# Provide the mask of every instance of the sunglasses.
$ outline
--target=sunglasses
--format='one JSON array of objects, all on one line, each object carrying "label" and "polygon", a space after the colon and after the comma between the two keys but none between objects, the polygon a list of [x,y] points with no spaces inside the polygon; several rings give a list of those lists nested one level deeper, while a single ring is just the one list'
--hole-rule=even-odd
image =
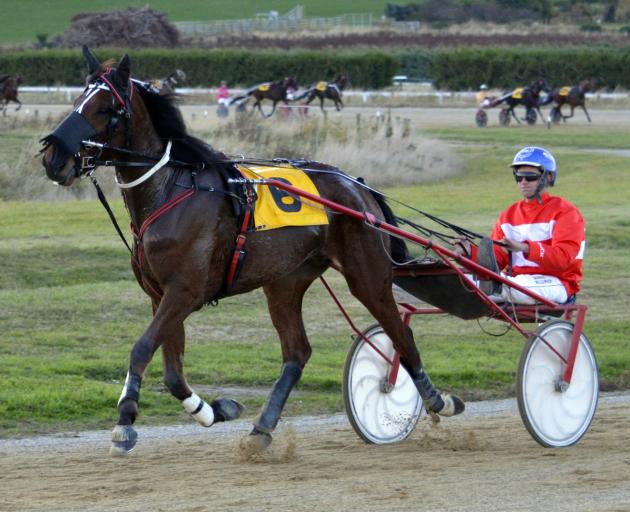
[{"label": "sunglasses", "polygon": [[538,181],[541,177],[541,175],[532,175],[534,174],[522,175],[514,174],[514,177],[517,183],[519,183],[524,180],[527,182],[531,182]]}]

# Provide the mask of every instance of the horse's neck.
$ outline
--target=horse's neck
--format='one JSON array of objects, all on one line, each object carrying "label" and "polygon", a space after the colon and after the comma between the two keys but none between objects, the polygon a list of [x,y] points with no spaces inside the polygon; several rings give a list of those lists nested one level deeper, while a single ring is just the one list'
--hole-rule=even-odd
[{"label": "horse's neck", "polygon": [[[123,189],[122,195],[130,216],[131,222],[138,230],[146,218],[154,211],[161,206],[168,191],[168,186],[175,170],[168,166],[164,166],[145,181],[131,188]],[[135,126],[132,130],[133,134],[130,141],[130,149],[139,154],[152,156],[158,162],[164,155],[163,145],[152,124],[144,122],[141,127]],[[116,171],[119,181],[128,183],[141,178],[154,166],[150,164],[146,167],[117,167]]]}]

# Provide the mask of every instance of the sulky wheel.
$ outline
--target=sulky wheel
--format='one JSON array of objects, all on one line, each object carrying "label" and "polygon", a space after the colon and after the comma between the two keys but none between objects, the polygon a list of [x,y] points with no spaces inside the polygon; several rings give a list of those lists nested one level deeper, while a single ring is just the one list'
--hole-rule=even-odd
[{"label": "sulky wheel", "polygon": [[537,442],[546,447],[565,447],[577,443],[589,428],[597,407],[599,390],[598,369],[594,353],[590,343],[585,334],[581,334],[571,382],[565,390],[561,384],[561,378],[564,373],[565,366],[558,354],[566,359],[568,357],[574,325],[564,320],[552,320],[540,326],[527,342],[522,353],[517,376],[517,399],[521,417],[528,431]]},{"label": "sulky wheel", "polygon": [[487,124],[488,118],[487,113],[483,110],[479,110],[476,112],[475,119],[476,125],[479,127],[485,127]]},{"label": "sulky wheel", "polygon": [[222,103],[217,105],[217,113],[218,117],[223,118],[224,118],[228,117],[229,113],[228,107],[224,104]]},{"label": "sulky wheel", "polygon": [[509,109],[505,108],[504,108],[500,110],[499,115],[499,122],[501,126],[509,126],[511,118]]},{"label": "sulky wheel", "polygon": [[536,123],[537,119],[537,114],[535,110],[536,109],[529,107],[531,108],[527,108],[525,119],[528,125],[533,125]]},{"label": "sulky wheel", "polygon": [[[370,345],[362,337],[357,337],[350,349],[346,360],[342,384],[342,389],[346,411],[350,422],[356,433],[366,442],[376,444],[385,444],[398,442],[407,438],[413,430],[422,412],[423,404],[420,396],[413,382],[404,368],[400,366],[395,385],[390,387],[388,380],[391,365]],[[365,330],[362,334],[392,361],[395,355],[393,344],[380,325],[375,325]]]}]

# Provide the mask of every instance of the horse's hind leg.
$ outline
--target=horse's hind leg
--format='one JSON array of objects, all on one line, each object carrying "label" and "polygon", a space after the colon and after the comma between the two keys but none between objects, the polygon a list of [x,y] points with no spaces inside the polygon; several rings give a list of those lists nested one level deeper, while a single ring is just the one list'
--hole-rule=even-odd
[{"label": "horse's hind leg", "polygon": [[271,433],[276,427],[289,394],[301,377],[303,369],[311,355],[311,348],[304,327],[302,317],[302,301],[304,294],[313,281],[314,277],[304,278],[287,277],[264,287],[272,322],[279,335],[282,351],[283,363],[280,376],[274,385],[259,417],[255,422],[251,434],[256,443],[258,448],[265,448],[271,441]]},{"label": "horse's hind leg", "polygon": [[359,265],[355,262],[349,261],[343,267],[343,272],[351,292],[369,311],[380,324],[392,341],[396,350],[400,356],[401,363],[408,372],[423,400],[426,409],[444,416],[450,416],[464,412],[464,402],[453,394],[442,394],[436,390],[424,369],[410,328],[404,325],[401,319],[393,296],[391,276],[391,263],[384,258],[379,244],[374,244],[375,249],[368,249],[368,246],[358,241],[350,253],[356,256],[357,252],[356,248],[361,246],[365,249],[361,258],[363,265]]},{"label": "horse's hind leg", "polygon": [[[272,109],[270,113],[267,115],[265,115],[263,114],[264,117],[271,117],[274,113],[276,109],[277,101],[273,101]],[[261,113],[262,115],[262,111],[261,109]]]}]

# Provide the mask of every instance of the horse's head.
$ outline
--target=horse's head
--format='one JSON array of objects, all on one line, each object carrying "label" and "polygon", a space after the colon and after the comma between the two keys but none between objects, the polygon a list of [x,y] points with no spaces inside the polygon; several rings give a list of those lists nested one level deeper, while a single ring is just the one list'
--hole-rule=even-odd
[{"label": "horse's head", "polygon": [[540,94],[541,91],[547,92],[547,93],[551,92],[551,88],[549,86],[547,82],[544,78],[543,78],[536,80],[530,87],[530,89],[536,94]]},{"label": "horse's head", "polygon": [[596,89],[596,81],[593,79],[588,78],[580,82],[579,86],[582,92],[586,93],[592,91]]},{"label": "horse's head", "polygon": [[293,76],[289,76],[284,79],[283,84],[284,88],[286,89],[290,89],[297,90],[298,88],[298,84],[296,78]]},{"label": "horse's head", "polygon": [[121,147],[127,146],[131,120],[133,87],[130,77],[130,60],[127,55],[123,56],[116,68],[104,68],[89,50],[84,46],[83,53],[88,65],[89,75],[88,83],[85,90],[75,101],[73,110],[49,135],[41,140],[44,145],[42,162],[49,178],[57,184],[68,186],[78,177],[92,169],[89,160],[97,155],[104,157],[98,147],[91,144],[86,146],[85,141]]},{"label": "horse's head", "polygon": [[26,79],[19,73],[15,75],[16,83],[19,87],[19,85],[23,85],[26,83]]},{"label": "horse's head", "polygon": [[348,83],[348,79],[346,75],[344,74],[338,74],[333,81],[341,91],[342,90],[344,89]]}]

